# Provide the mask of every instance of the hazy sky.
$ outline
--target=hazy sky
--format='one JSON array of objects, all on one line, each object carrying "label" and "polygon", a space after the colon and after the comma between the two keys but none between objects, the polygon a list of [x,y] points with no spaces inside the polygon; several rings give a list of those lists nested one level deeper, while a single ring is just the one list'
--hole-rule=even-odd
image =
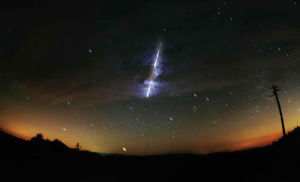
[{"label": "hazy sky", "polygon": [[[0,34],[0,128],[22,137],[29,138],[40,132],[48,139],[58,138],[70,146],[80,143],[84,149],[102,153],[151,154],[182,152],[205,153],[228,150],[236,150],[266,144],[281,135],[281,125],[276,103],[269,89],[275,83],[282,89],[279,94],[286,123],[286,127],[288,131],[300,124],[300,61],[299,53],[300,47],[300,3],[294,0],[210,1],[158,1],[123,1],[119,2],[103,1],[73,1],[68,3],[48,1],[22,0],[10,2],[0,8],[1,27]],[[145,95],[153,69],[153,64],[159,48],[159,74],[154,81],[155,85],[149,98]]]}]

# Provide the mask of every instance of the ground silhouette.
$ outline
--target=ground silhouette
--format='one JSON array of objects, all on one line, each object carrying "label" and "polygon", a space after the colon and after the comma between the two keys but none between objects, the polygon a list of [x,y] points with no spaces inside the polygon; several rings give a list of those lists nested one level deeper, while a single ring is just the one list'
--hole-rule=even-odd
[{"label": "ground silhouette", "polygon": [[275,141],[269,146],[241,151],[233,152],[218,153],[206,155],[180,154],[175,154],[155,156],[127,156],[117,155],[101,156],[95,153],[69,148],[59,140],[50,141],[43,138],[42,134],[38,134],[29,141],[26,141],[8,134],[2,131],[0,133],[0,144],[1,178],[10,180],[6,181],[110,181],[228,181],[279,181],[298,181],[298,173],[300,170],[300,128],[297,127],[285,137]]}]

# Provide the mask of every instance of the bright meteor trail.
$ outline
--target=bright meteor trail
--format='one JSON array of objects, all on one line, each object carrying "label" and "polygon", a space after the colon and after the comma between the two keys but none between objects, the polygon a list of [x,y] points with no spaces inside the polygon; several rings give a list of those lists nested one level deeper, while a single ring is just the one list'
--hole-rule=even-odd
[{"label": "bright meteor trail", "polygon": [[157,51],[153,66],[152,72],[150,78],[150,79],[147,90],[146,97],[148,98],[150,96],[152,87],[154,86],[153,83],[158,75],[159,75],[158,64],[159,66],[159,56],[161,47],[161,43],[160,43]]}]

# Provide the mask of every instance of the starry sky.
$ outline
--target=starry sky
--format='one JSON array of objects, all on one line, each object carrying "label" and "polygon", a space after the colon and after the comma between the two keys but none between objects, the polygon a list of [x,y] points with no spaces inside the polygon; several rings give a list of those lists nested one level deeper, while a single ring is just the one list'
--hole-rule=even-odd
[{"label": "starry sky", "polygon": [[[184,152],[202,154],[214,152],[239,150],[268,144],[282,135],[279,113],[275,100],[271,95],[270,87],[276,83],[280,88],[279,97],[281,101],[287,132],[300,124],[300,55],[300,1],[294,0],[250,0],[241,1],[237,0],[151,1],[78,1],[66,2],[26,0],[13,0],[0,7],[1,28],[0,33],[0,128],[15,135],[28,139],[39,133],[52,140],[58,138],[72,148],[78,141],[83,149],[101,153],[116,153],[138,155],[147,155]],[[153,77],[153,63],[159,49],[159,73]],[[151,78],[155,84],[148,99],[144,94]]]}]

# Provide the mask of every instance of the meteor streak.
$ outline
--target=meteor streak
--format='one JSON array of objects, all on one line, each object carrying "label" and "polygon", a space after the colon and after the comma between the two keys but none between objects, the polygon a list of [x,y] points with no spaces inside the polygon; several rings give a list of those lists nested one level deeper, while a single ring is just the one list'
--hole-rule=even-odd
[{"label": "meteor streak", "polygon": [[148,98],[150,96],[152,87],[154,87],[153,81],[154,82],[159,73],[158,67],[159,65],[159,58],[161,46],[161,43],[160,43],[157,51],[153,66],[152,72],[150,76],[150,80],[148,86],[146,96]]}]

